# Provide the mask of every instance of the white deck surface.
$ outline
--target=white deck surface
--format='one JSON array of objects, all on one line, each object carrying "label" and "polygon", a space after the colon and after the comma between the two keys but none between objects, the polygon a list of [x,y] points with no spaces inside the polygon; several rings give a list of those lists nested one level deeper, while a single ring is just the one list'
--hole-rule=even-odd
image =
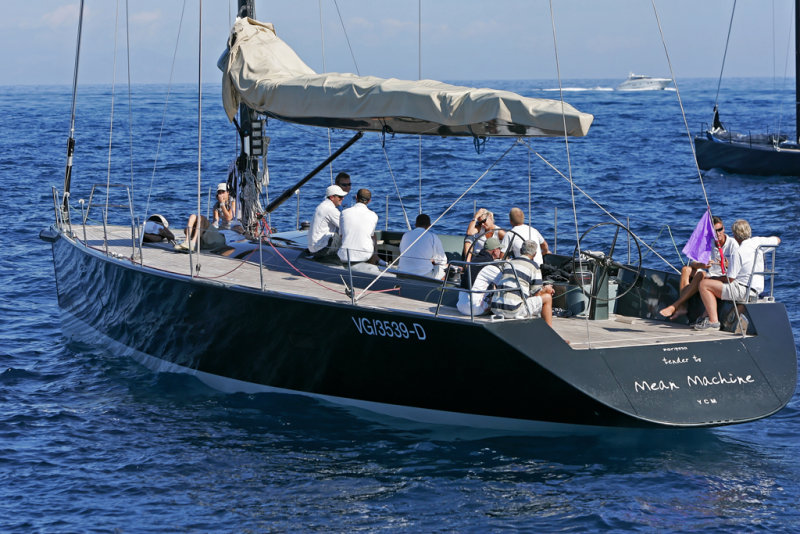
[{"label": "white deck surface", "polygon": [[[350,303],[343,284],[311,280],[299,273],[293,275],[288,273],[259,268],[257,251],[250,256],[250,261],[209,253],[191,254],[184,252],[177,252],[163,246],[156,247],[145,245],[142,249],[144,266],[185,276],[191,275],[191,265],[201,264],[197,279],[257,289],[261,286],[262,275],[265,290],[346,304]],[[716,331],[695,331],[687,326],[668,322],[617,316],[613,316],[607,320],[589,320],[579,317],[553,318],[553,329],[576,350],[666,344],[678,344],[731,338],[738,334]],[[364,308],[382,310],[400,310],[413,313],[434,314],[437,305],[386,293],[366,292],[356,305]],[[108,226],[108,252],[120,261],[140,263],[139,248],[133,249],[130,227]],[[102,226],[86,226],[86,237],[89,246],[104,253],[106,245]],[[471,321],[452,307],[442,307],[438,315],[452,320]],[[73,229],[79,238],[83,239],[83,226],[74,225]],[[485,316],[474,320],[482,322],[492,320]],[[356,289],[357,296],[362,290]]]}]

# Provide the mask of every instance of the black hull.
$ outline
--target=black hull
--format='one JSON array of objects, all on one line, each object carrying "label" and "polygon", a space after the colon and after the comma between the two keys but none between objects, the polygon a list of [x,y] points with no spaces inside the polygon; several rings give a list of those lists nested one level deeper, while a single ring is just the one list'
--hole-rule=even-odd
[{"label": "black hull", "polygon": [[710,139],[706,136],[697,136],[695,140],[696,155],[699,168],[706,170],[717,168],[731,173],[770,176],[771,175],[800,176],[800,150],[794,149],[775,150],[771,145],[761,145],[732,142]]},{"label": "black hull", "polygon": [[796,356],[786,311],[780,303],[750,305],[747,310],[759,336],[677,346],[665,345],[620,349],[574,350],[541,320],[476,323],[401,312],[386,312],[208,282],[146,269],[126,261],[106,257],[63,236],[54,238],[53,250],[59,305],[77,324],[87,326],[154,368],[192,373],[225,391],[290,391],[421,420],[438,413],[440,422],[505,427],[547,423],[615,427],[712,426],[756,420],[776,412],[787,403],[795,390]]}]

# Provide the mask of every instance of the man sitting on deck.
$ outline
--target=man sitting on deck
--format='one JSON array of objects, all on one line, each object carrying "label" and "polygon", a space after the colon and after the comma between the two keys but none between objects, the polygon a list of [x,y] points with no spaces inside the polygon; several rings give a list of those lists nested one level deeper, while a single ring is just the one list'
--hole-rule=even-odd
[{"label": "man sitting on deck", "polygon": [[489,265],[484,262],[492,262],[503,257],[499,239],[495,237],[489,237],[480,253],[473,257],[474,262],[479,265],[472,265],[462,273],[462,289],[472,289],[472,293],[465,291],[459,292],[459,297],[456,308],[464,315],[481,315],[488,312],[491,294],[483,293],[498,283],[501,277],[501,268],[497,265]]},{"label": "man sitting on deck", "polygon": [[374,233],[378,219],[378,215],[367,207],[371,199],[371,193],[368,189],[364,188],[358,190],[356,198],[357,202],[354,206],[343,211],[341,215],[340,227],[341,237],[341,246],[337,254],[339,258],[345,266],[350,265],[356,270],[371,272],[377,272],[378,257],[375,251],[375,237]]},{"label": "man sitting on deck", "polygon": [[340,223],[340,213],[338,209],[346,195],[345,191],[337,185],[331,185],[326,190],[326,197],[317,207],[313,216],[308,241],[308,250],[315,258],[319,258],[336,253],[340,245],[339,227]]},{"label": "man sitting on deck", "polygon": [[541,316],[548,325],[552,326],[552,297],[555,292],[551,285],[543,286],[542,275],[539,264],[533,259],[539,249],[539,243],[532,240],[525,240],[520,250],[521,256],[512,260],[504,265],[501,279],[498,283],[498,287],[507,290],[493,294],[491,301],[491,307],[492,313],[509,319]]},{"label": "man sitting on deck", "polygon": [[[757,298],[764,288],[764,276],[760,274],[752,274],[764,271],[763,253],[758,250],[758,246],[767,245],[778,246],[781,241],[779,237],[751,237],[751,228],[748,222],[740,219],[734,222],[732,228],[734,237],[739,244],[739,254],[741,265],[735,280],[729,283],[711,279],[704,279],[700,284],[699,292],[708,315],[702,322],[695,325],[694,330],[720,329],[717,306],[717,298],[737,302],[744,302],[753,297]],[[751,291],[746,291],[749,283]]]},{"label": "man sitting on deck", "polygon": [[400,250],[401,254],[398,267],[400,271],[439,279],[443,278],[447,264],[447,260],[442,243],[438,236],[431,231],[427,231],[431,225],[430,217],[426,214],[418,214],[415,223],[415,229],[404,234],[400,242]]}]

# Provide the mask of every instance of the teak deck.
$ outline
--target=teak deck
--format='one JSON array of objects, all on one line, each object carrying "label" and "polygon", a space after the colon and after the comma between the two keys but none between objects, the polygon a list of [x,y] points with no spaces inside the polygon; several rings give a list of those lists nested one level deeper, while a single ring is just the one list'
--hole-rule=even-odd
[{"label": "teak deck", "polygon": [[[263,290],[350,305],[351,300],[345,293],[345,287],[342,283],[318,282],[297,274],[259,268],[257,251],[249,261],[210,253],[192,254],[177,252],[165,247],[143,245],[142,250],[143,260],[139,254],[139,248],[133,249],[130,226],[107,226],[108,237],[107,246],[102,226],[85,226],[87,245],[103,253],[108,246],[108,253],[119,261],[134,262],[148,268],[183,276],[191,276],[192,266],[196,269],[199,261],[198,281],[250,288],[259,290],[263,276]],[[719,340],[741,335],[720,331],[696,331],[687,326],[668,322],[619,316],[604,320],[589,320],[584,317],[553,317],[553,328],[562,339],[569,340],[572,349],[598,349]],[[435,313],[437,305],[386,293],[367,292],[357,301],[356,306],[380,310],[396,310],[427,315]],[[439,310],[439,316],[446,320],[471,321],[470,317],[461,315],[455,308],[443,306]],[[79,239],[83,239],[84,226],[75,225],[73,229]],[[491,316],[475,317],[476,322],[492,321]],[[356,289],[357,296],[362,290]]]}]

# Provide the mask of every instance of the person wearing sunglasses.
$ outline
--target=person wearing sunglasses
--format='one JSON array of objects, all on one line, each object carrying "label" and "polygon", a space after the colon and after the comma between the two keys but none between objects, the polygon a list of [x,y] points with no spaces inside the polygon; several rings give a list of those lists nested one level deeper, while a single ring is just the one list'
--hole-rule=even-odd
[{"label": "person wearing sunglasses", "polygon": [[700,322],[694,325],[694,330],[716,330],[720,328],[717,306],[717,299],[738,302],[746,302],[757,300],[764,289],[764,252],[758,248],[764,246],[778,246],[782,240],[776,236],[764,237],[752,236],[752,228],[746,220],[741,219],[734,222],[732,226],[732,232],[739,247],[737,256],[740,263],[738,270],[735,275],[731,267],[728,277],[733,279],[728,283],[723,283],[718,280],[706,279],[700,284],[699,293],[707,312],[707,316]]},{"label": "person wearing sunglasses", "polygon": [[724,223],[720,217],[714,216],[712,220],[715,234],[715,245],[709,262],[705,264],[697,261],[691,261],[681,269],[680,292],[679,298],[675,302],[659,311],[662,316],[669,317],[672,321],[688,312],[687,300],[698,292],[702,279],[709,278],[725,282],[735,279],[738,274],[740,266],[739,249],[738,242],[734,239],[729,239],[725,232]]},{"label": "person wearing sunglasses", "polygon": [[340,187],[344,191],[346,195],[339,207],[340,210],[343,210],[351,206],[346,197],[349,196],[352,186],[351,178],[349,174],[345,172],[339,172],[335,178],[334,184]]}]

